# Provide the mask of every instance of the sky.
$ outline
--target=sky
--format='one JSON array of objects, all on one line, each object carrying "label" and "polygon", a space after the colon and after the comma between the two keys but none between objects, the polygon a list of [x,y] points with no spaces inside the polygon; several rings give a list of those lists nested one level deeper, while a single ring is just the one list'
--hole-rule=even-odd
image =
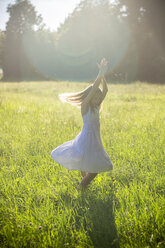
[{"label": "sky", "polygon": [[[30,1],[35,8],[38,14],[41,14],[43,19],[43,23],[45,23],[47,28],[48,28],[52,31],[56,31],[57,29],[60,25],[60,23],[63,23],[68,14],[71,14],[75,8],[80,2],[82,0],[30,0]],[[15,0],[0,0],[0,30],[5,30],[6,22],[8,21],[9,17],[8,12],[7,14],[6,9],[9,3],[13,4],[14,2],[15,4]]]}]

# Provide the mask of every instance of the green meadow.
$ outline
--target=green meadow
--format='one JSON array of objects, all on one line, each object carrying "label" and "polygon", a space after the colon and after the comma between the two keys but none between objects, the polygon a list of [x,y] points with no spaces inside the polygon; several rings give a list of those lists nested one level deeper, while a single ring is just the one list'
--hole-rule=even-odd
[{"label": "green meadow", "polygon": [[156,85],[145,82],[136,82],[129,84],[108,84],[109,90],[100,114],[101,134],[103,145],[110,157],[114,167],[113,171],[99,174],[84,192],[77,190],[82,174],[78,171],[70,171],[54,162],[50,155],[53,149],[66,141],[73,139],[81,131],[82,125],[80,109],[68,104],[60,102],[57,94],[65,92],[75,92],[81,90],[88,85],[87,83],[65,82],[34,82],[8,83],[0,82],[0,247],[14,247],[18,248],[27,247],[87,248],[91,247],[98,248],[146,248],[165,247],[165,201],[164,197],[165,183],[165,85]]}]

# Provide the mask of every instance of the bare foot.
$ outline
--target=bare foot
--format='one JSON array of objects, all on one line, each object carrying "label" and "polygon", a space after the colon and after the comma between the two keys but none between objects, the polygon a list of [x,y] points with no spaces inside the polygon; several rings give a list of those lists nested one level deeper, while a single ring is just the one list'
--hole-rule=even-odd
[{"label": "bare foot", "polygon": [[81,170],[81,174],[84,178],[87,174],[87,173],[82,171]]}]

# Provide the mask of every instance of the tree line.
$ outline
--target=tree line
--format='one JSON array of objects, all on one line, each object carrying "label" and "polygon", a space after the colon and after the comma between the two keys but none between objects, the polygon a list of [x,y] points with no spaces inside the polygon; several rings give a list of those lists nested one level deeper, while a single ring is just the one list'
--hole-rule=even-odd
[{"label": "tree line", "polygon": [[37,13],[34,7],[29,0],[16,0],[15,4],[9,4],[7,10],[9,17],[5,31],[0,31],[0,66],[3,70],[3,76],[2,80],[7,81],[38,80],[74,80],[78,81],[91,80],[95,77],[97,70],[96,62],[99,62],[102,57],[106,57],[109,62],[109,69],[106,76],[107,80],[116,81],[123,81],[127,82],[136,80],[160,83],[165,83],[165,73],[165,17],[164,13],[165,9],[165,0],[118,0],[111,2],[108,0],[84,0],[79,3],[72,12],[59,27],[56,32],[50,30],[46,28],[43,22],[42,16]]}]

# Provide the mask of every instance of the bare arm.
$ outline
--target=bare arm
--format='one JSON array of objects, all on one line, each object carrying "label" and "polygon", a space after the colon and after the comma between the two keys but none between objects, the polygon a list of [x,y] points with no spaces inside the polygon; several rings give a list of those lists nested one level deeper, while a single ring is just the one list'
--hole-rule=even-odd
[{"label": "bare arm", "polygon": [[102,89],[103,97],[102,101],[103,101],[108,91],[108,88],[106,80],[103,76],[101,80]]},{"label": "bare arm", "polygon": [[99,66],[98,64],[100,70],[98,75],[95,81],[94,82],[91,90],[87,97],[84,99],[82,104],[81,105],[81,110],[82,114],[86,112],[87,112],[88,108],[89,108],[89,104],[96,91],[99,86],[101,82],[101,80],[104,75],[105,71],[107,67],[107,61],[104,59],[103,58],[101,62]]},{"label": "bare arm", "polygon": [[89,105],[89,103],[95,93],[101,82],[101,77],[99,75],[98,73],[98,75],[94,82],[91,90],[87,97],[83,100],[82,107],[84,106],[84,107]]}]

